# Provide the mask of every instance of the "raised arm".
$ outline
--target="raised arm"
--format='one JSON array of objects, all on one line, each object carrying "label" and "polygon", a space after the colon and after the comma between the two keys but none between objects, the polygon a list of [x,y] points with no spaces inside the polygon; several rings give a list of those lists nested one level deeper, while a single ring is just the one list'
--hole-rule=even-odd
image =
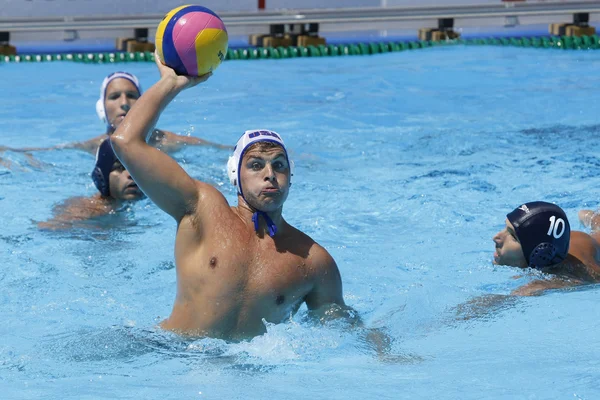
[{"label": "raised arm", "polygon": [[156,83],[137,100],[115,132],[111,137],[113,148],[117,156],[144,193],[163,210],[175,218],[179,222],[185,215],[194,211],[198,201],[199,189],[198,183],[185,172],[176,161],[164,153],[146,143],[147,136],[153,129],[162,111],[176,96],[181,91],[205,81],[209,78],[210,74],[199,77],[188,77],[176,75],[174,71],[157,61],[157,65],[161,74],[160,80]]}]

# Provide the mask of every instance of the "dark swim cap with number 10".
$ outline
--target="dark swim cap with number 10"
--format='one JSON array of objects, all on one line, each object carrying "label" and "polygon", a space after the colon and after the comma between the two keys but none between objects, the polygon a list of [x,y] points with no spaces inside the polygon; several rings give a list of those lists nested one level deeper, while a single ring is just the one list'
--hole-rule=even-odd
[{"label": "dark swim cap with number 10", "polygon": [[506,216],[514,227],[517,236],[521,244],[524,255],[529,267],[538,269],[559,263],[565,259],[568,253],[570,240],[570,225],[566,215],[560,207],[550,203],[538,201],[524,204],[520,206]]}]

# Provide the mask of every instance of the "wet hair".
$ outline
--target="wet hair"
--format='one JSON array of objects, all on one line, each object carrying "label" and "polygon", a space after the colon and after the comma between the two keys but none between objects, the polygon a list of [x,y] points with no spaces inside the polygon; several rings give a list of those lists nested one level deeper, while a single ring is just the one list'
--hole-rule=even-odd
[{"label": "wet hair", "polygon": [[507,214],[507,218],[515,228],[515,232],[521,244],[524,256],[529,267],[540,269],[544,267],[556,264],[564,260],[567,256],[570,243],[570,225],[566,215],[562,209],[554,204],[538,201],[524,204]]},{"label": "wet hair", "polygon": [[246,153],[252,150],[256,149],[260,151],[275,148],[280,148],[284,151],[286,150],[279,144],[274,142],[268,141],[259,141],[261,142],[256,142],[250,145],[245,151],[245,153]]}]

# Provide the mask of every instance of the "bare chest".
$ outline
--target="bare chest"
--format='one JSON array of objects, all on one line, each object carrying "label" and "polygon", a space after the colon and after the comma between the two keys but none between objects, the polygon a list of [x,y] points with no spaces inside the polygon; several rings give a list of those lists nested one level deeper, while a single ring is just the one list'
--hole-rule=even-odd
[{"label": "bare chest", "polygon": [[263,310],[272,310],[274,315],[279,315],[280,311],[285,318],[290,312],[295,311],[302,303],[313,286],[313,281],[310,269],[305,260],[299,257],[291,255],[280,255],[259,256],[248,265],[247,291],[252,294],[256,307]]},{"label": "bare chest", "polygon": [[178,271],[185,271],[186,276],[178,276],[178,298],[185,298],[194,304],[193,309],[211,312],[216,320],[226,320],[237,327],[261,325],[263,318],[269,322],[280,322],[288,317],[298,309],[313,286],[313,277],[307,259],[290,251],[278,251],[272,243],[256,240],[236,240],[226,235],[222,237],[214,236],[197,249],[177,252],[182,256],[177,258]]}]

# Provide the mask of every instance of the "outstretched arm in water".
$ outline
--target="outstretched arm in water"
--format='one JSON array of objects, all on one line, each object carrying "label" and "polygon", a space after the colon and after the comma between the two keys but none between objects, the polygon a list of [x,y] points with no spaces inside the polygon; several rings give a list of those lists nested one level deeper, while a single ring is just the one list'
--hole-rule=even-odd
[{"label": "outstretched arm in water", "polygon": [[[176,134],[172,132],[154,129],[149,141],[151,145],[158,148],[165,153],[172,154],[182,149],[187,146],[209,146],[214,148],[231,150],[233,146],[224,145],[216,143],[196,137],[181,135]],[[74,142],[47,147],[30,147],[20,148],[2,147],[2,149],[18,152],[45,151],[61,150],[66,149],[71,149],[83,151],[90,154],[95,154],[100,144],[108,135],[103,134],[82,142]]]},{"label": "outstretched arm in water", "polygon": [[467,301],[456,306],[452,309],[455,314],[455,318],[459,320],[466,320],[488,318],[504,310],[514,307],[521,298],[541,295],[548,290],[559,289],[576,286],[580,284],[576,281],[563,279],[557,277],[547,280],[537,279],[515,289],[509,294],[486,294],[472,298]]},{"label": "outstretched arm in water", "polygon": [[87,223],[92,219],[106,215],[115,210],[115,204],[109,200],[98,195],[90,197],[78,197],[70,198],[55,206],[53,210],[53,217],[49,220],[36,223],[39,229],[52,231],[65,230],[78,226],[93,227]]},{"label": "outstretched arm in water", "polygon": [[81,142],[74,142],[63,144],[47,147],[34,147],[16,148],[6,147],[6,149],[11,151],[18,152],[45,151],[49,151],[67,149],[71,149],[80,150],[92,154],[94,154],[102,141],[106,138],[106,134],[103,134],[88,140]]},{"label": "outstretched arm in water", "polygon": [[187,146],[208,146],[220,149],[232,150],[233,146],[219,144],[202,139],[197,137],[181,135],[166,131],[158,131],[157,133],[162,136],[162,141],[155,147],[157,147],[164,152],[170,154],[178,151]]}]

